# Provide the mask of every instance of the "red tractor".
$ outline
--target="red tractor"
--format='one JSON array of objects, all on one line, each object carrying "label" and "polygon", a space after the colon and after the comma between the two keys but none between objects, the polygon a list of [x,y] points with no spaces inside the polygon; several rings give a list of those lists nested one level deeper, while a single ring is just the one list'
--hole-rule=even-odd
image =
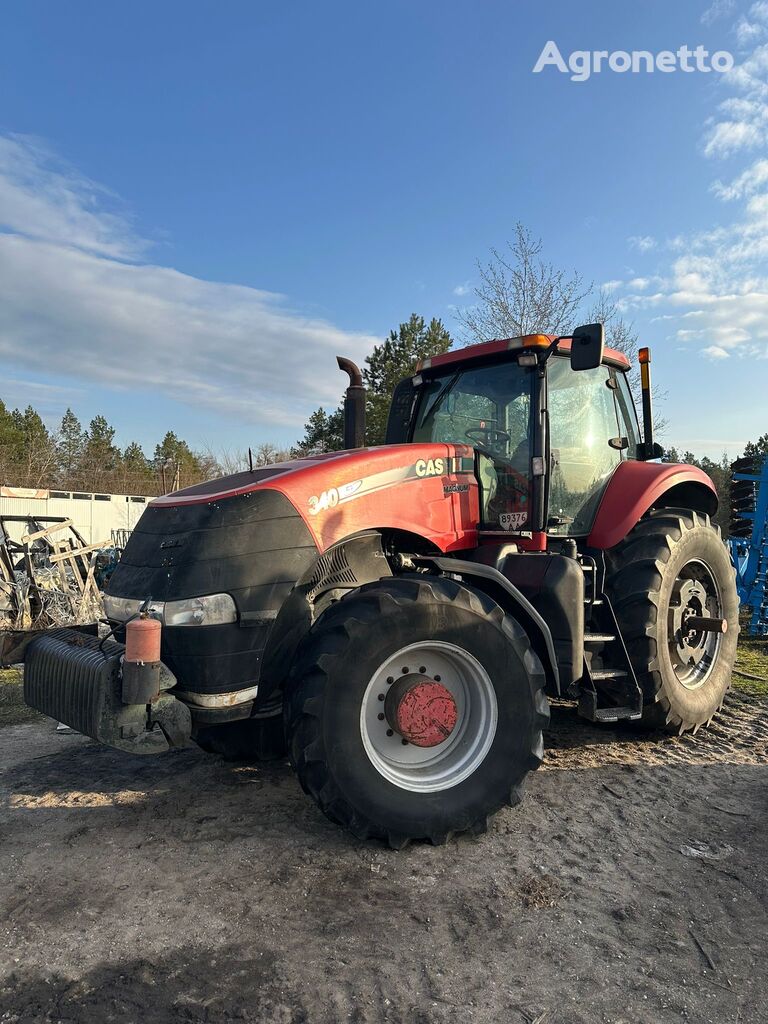
[{"label": "red tractor", "polygon": [[380,837],[396,848],[415,838],[442,844],[454,832],[482,833],[489,815],[518,800],[524,779],[541,761],[549,695],[572,699],[591,722],[639,721],[680,732],[706,725],[721,706],[730,681],[738,630],[738,601],[728,551],[711,519],[718,500],[710,478],[693,466],[664,464],[652,436],[648,351],[641,350],[644,431],[640,433],[622,353],[605,348],[601,325],[587,325],[566,339],[537,335],[474,345],[426,361],[394,391],[385,446],[363,448],[363,386],[355,365],[340,359],[351,379],[346,401],[347,449],[256,469],[157,498],[143,514],[108,585],[104,603],[114,636],[100,640],[67,630],[49,632],[31,642],[25,658],[26,702],[100,741],[134,752],[155,752],[194,741],[231,757],[290,756],[302,786],[328,816],[360,837]]}]

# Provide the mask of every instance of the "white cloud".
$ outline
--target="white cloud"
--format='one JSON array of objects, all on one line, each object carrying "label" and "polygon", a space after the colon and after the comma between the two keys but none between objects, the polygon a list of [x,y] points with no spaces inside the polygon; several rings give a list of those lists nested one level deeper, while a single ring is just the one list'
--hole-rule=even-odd
[{"label": "white cloud", "polygon": [[63,408],[84,395],[82,389],[68,385],[48,384],[48,383],[3,375],[0,379],[0,397],[9,408],[17,407],[22,409],[31,404],[43,418],[52,418],[52,425],[56,425],[56,420],[60,419]]},{"label": "white cloud", "polygon": [[731,13],[735,5],[735,0],[714,0],[714,2],[705,10],[701,16],[701,21],[704,25],[708,26]]},{"label": "white cloud", "polygon": [[134,259],[143,253],[149,244],[135,235],[125,214],[107,210],[106,205],[118,206],[115,198],[105,189],[80,175],[55,157],[39,140],[18,135],[0,136],[0,227],[5,230],[120,259]]},{"label": "white cloud", "polygon": [[736,39],[739,46],[744,47],[749,45],[764,36],[766,32],[765,27],[759,24],[747,21],[743,16],[735,28]]},{"label": "white cloud", "polygon": [[460,297],[463,297],[471,293],[471,285],[470,281],[466,281],[461,283],[454,287],[453,294]]},{"label": "white cloud", "polygon": [[763,0],[754,4],[749,11],[749,17],[742,15],[734,27],[737,43],[742,47],[753,45],[768,34],[768,4]]},{"label": "white cloud", "polygon": [[721,102],[718,108],[718,115],[710,119],[707,134],[704,140],[704,153],[710,157],[726,157],[742,150],[749,150],[765,144],[768,140],[768,43],[763,43],[755,48],[744,60],[722,76],[721,84],[733,90],[738,94]]},{"label": "white cloud", "polygon": [[48,152],[24,139],[0,139],[0,220],[7,230],[0,234],[0,358],[11,364],[46,374],[59,373],[111,387],[148,391],[253,423],[301,427],[309,410],[319,404],[336,405],[345,382],[333,358],[340,353],[361,361],[377,339],[366,334],[345,332],[320,319],[303,316],[288,306],[283,296],[253,288],[201,280],[167,267],[134,262],[145,244],[134,236],[126,218],[101,210],[102,192],[70,169],[59,169]]},{"label": "white cloud", "polygon": [[751,165],[747,170],[743,172],[729,184],[723,184],[719,179],[712,184],[712,191],[722,200],[729,201],[752,195],[759,189],[768,184],[768,159],[760,159]]},{"label": "white cloud", "polygon": [[629,236],[628,241],[629,245],[641,252],[647,252],[656,248],[657,242],[652,236]]},{"label": "white cloud", "polygon": [[[627,280],[621,301],[623,309],[630,315],[642,310],[653,315],[651,319],[668,323],[670,341],[697,349],[705,358],[718,362],[732,357],[764,359],[768,353],[768,159],[761,157],[736,170],[730,180],[717,179],[710,189],[721,201],[738,204],[738,212],[724,224],[692,234],[672,236],[665,247],[672,255],[670,264],[644,288],[645,277]],[[760,42],[737,69],[721,78],[721,85],[732,93],[720,101],[716,117],[706,124],[703,150],[710,158],[738,156],[753,146],[768,143],[768,45]],[[750,20],[768,25],[768,0],[762,0],[750,8]]]}]

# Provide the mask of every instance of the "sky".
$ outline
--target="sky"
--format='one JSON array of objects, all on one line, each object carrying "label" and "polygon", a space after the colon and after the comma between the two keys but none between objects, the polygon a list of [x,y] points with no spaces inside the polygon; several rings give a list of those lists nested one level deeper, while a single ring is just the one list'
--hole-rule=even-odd
[{"label": "sky", "polygon": [[[236,0],[116,4],[19,0],[2,5],[0,83],[0,396],[10,407],[33,404],[54,427],[69,405],[85,423],[101,412],[116,426],[120,443],[138,440],[149,452],[169,428],[197,447],[220,451],[296,440],[312,408],[336,406],[345,382],[334,363],[337,353],[359,360],[412,312],[439,318],[458,336],[457,309],[472,303],[478,263],[509,240],[518,221],[542,239],[546,258],[607,290],[653,353],[654,381],[664,393],[665,443],[702,454],[733,456],[768,427],[768,0],[648,0],[633,4],[604,0],[389,0],[385,3]],[[733,54],[733,70],[620,73],[605,67],[582,82],[550,65],[532,72],[548,40],[567,60],[573,51],[675,51],[683,44]]]}]

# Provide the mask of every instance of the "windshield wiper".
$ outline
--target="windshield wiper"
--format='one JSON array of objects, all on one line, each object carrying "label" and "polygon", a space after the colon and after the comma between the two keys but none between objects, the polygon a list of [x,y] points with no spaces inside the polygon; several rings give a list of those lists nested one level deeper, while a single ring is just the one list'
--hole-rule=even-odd
[{"label": "windshield wiper", "polygon": [[428,417],[436,413],[439,407],[455,385],[462,373],[456,372],[443,386],[436,394],[430,406],[424,412],[421,418],[422,425],[426,421]]}]

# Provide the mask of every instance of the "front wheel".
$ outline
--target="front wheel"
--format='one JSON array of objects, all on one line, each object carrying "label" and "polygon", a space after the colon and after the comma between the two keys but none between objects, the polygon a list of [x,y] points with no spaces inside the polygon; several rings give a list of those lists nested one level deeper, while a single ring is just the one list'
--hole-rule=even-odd
[{"label": "front wheel", "polygon": [[[681,733],[707,723],[721,706],[731,681],[739,629],[738,604],[734,571],[718,528],[705,515],[689,511],[656,510],[638,524],[627,539],[609,553],[609,575],[605,583],[645,700],[643,720],[647,725]],[[711,628],[717,621],[726,623],[724,633]]]},{"label": "front wheel", "polygon": [[442,844],[452,833],[485,831],[488,816],[505,804],[516,804],[525,775],[541,762],[542,728],[548,718],[543,669],[520,625],[485,595],[446,578],[412,576],[370,583],[329,609],[315,625],[302,646],[289,683],[286,719],[290,753],[302,786],[328,817],[361,837],[379,837],[397,849],[415,838]]}]

